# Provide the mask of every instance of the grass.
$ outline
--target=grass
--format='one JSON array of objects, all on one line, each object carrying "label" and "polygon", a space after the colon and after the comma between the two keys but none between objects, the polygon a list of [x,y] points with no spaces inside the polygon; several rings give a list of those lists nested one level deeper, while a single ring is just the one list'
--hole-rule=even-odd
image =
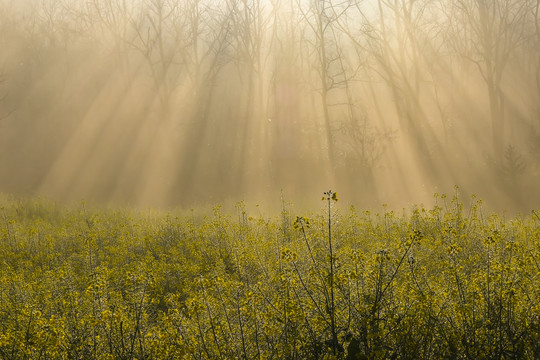
[{"label": "grass", "polygon": [[537,213],[505,220],[496,214],[487,214],[476,198],[466,209],[457,194],[451,199],[437,195],[434,208],[413,207],[408,214],[359,212],[354,209],[341,209],[333,192],[324,193],[328,212],[309,214],[293,214],[287,205],[274,218],[250,217],[241,202],[234,217],[223,213],[219,206],[208,216],[163,214],[87,207],[64,208],[42,200],[3,197],[0,202],[0,359],[412,359],[540,359],[540,220]]}]

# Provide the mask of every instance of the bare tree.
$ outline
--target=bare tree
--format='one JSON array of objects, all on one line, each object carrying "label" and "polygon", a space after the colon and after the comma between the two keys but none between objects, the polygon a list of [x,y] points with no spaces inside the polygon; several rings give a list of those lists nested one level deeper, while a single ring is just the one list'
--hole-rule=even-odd
[{"label": "bare tree", "polygon": [[130,64],[129,55],[131,34],[130,36],[131,25],[130,21],[135,15],[135,6],[129,2],[122,0],[89,0],[79,17],[89,33],[95,37],[97,42],[102,44],[105,49],[110,48],[110,51],[117,59],[126,82],[129,83],[133,80],[133,75],[130,71]]},{"label": "bare tree", "polygon": [[459,54],[473,63],[477,68],[485,84],[489,103],[493,148],[496,159],[501,160],[505,144],[506,108],[506,96],[503,87],[503,80],[511,57],[517,48],[522,45],[525,38],[524,29],[526,17],[529,11],[527,1],[513,0],[457,0],[450,3],[448,14],[453,17],[449,21],[453,28],[453,33],[450,38]]},{"label": "bare tree", "polygon": [[[540,99],[540,1],[532,1],[532,7],[531,5],[532,15],[532,20],[534,35],[532,45],[533,52],[533,57],[536,59],[535,70],[536,90],[538,99]],[[538,116],[537,123],[538,129],[539,134],[540,132],[540,104],[537,110]],[[537,102],[540,103],[540,101]]]},{"label": "bare tree", "polygon": [[318,84],[315,87],[319,93],[323,124],[326,136],[326,143],[329,161],[333,165],[337,164],[337,149],[335,136],[340,127],[333,117],[331,108],[336,105],[336,101],[330,98],[341,89],[345,95],[341,100],[337,101],[337,105],[346,105],[347,111],[352,117],[352,101],[350,89],[350,81],[355,75],[355,70],[345,65],[345,52],[342,41],[340,22],[345,22],[354,6],[353,1],[347,0],[336,3],[328,0],[314,0],[309,2],[309,6],[306,10],[302,4],[298,1],[298,7],[302,15],[303,20],[310,31],[304,39],[308,43],[315,60],[314,67]]},{"label": "bare tree", "polygon": [[[227,9],[219,8],[203,7],[200,1],[190,2],[191,11],[187,12],[191,30],[190,37],[189,57],[192,70],[190,78],[194,81],[191,90],[189,104],[187,108],[189,121],[185,129],[186,135],[179,149],[181,155],[180,164],[177,174],[179,195],[185,199],[196,184],[197,174],[197,168],[201,163],[207,146],[204,140],[208,134],[211,124],[211,111],[215,105],[215,95],[220,86],[219,76],[231,62],[230,46],[232,26],[230,13]],[[221,134],[211,146],[218,147],[229,142],[225,140],[229,134]],[[227,121],[225,114],[220,113],[221,121]],[[217,166],[222,167],[228,165],[218,161]],[[219,157],[222,152],[213,153],[215,157]]]},{"label": "bare tree", "polygon": [[185,39],[177,35],[182,35],[183,31],[174,31],[179,27],[183,29],[186,24],[178,2],[170,0],[148,0],[138,8],[138,12],[130,18],[131,28],[134,35],[126,39],[145,59],[151,74],[160,102],[164,114],[168,114],[171,96],[177,85],[177,77],[172,72],[173,65],[177,62],[181,62],[180,58],[185,44]]},{"label": "bare tree", "polygon": [[264,66],[266,48],[266,32],[272,14],[265,8],[265,3],[259,0],[227,0],[226,5],[230,20],[231,31],[230,36],[231,59],[235,69],[233,71],[238,74],[238,109],[232,110],[239,115],[230,120],[237,129],[235,136],[238,149],[235,167],[237,171],[236,179],[241,189],[247,164],[252,164],[260,155],[259,147],[262,139],[261,130],[266,112],[264,98],[265,81]]},{"label": "bare tree", "polygon": [[427,16],[429,12],[430,0],[378,0],[378,21],[374,29],[371,44],[371,53],[377,61],[373,69],[384,79],[390,90],[402,130],[410,144],[415,156],[424,160],[424,164],[430,171],[434,167],[430,163],[429,155],[431,151],[427,142],[431,135],[421,95],[425,91],[426,75],[425,71],[427,59],[423,56],[431,52],[431,48],[434,41],[426,30],[431,19]]}]

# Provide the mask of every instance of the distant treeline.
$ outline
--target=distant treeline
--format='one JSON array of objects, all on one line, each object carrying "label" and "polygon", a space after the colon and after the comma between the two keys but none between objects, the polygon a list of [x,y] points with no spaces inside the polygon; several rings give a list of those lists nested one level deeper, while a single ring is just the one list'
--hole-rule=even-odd
[{"label": "distant treeline", "polygon": [[522,210],[537,204],[540,171],[540,18],[538,0],[378,0],[374,1],[194,0],[63,0],[19,1],[0,0],[0,190],[21,193],[44,193],[59,199],[81,198],[163,205],[255,197],[280,190],[300,198],[330,184],[365,204],[428,200],[437,189],[445,191],[455,184],[472,193],[479,193],[490,205]]}]

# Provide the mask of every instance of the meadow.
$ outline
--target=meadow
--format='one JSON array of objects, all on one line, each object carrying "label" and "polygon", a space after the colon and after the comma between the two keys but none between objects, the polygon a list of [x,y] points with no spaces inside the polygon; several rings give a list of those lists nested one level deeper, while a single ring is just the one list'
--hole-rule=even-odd
[{"label": "meadow", "polygon": [[386,208],[378,213],[343,207],[331,190],[322,197],[323,211],[297,215],[287,203],[273,218],[249,214],[243,202],[230,215],[217,206],[210,214],[145,212],[127,209],[94,208],[83,204],[69,208],[39,199],[0,198],[0,359],[540,359],[540,211],[510,218],[486,211],[478,198],[462,200],[458,191],[453,196],[435,195],[435,206],[428,209],[418,205],[400,213]]}]

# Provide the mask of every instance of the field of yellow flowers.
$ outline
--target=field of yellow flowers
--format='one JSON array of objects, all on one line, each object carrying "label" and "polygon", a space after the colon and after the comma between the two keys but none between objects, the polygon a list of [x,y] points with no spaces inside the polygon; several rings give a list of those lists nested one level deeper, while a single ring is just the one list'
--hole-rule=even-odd
[{"label": "field of yellow flowers", "polygon": [[218,207],[207,217],[165,215],[124,210],[90,209],[83,205],[68,209],[41,200],[0,197],[0,359],[540,359],[540,219],[537,212],[507,220],[485,212],[477,199],[465,207],[456,194],[452,199],[436,195],[436,205],[431,209],[416,207],[401,215],[389,210],[377,214],[341,208],[333,191],[323,196],[326,211],[309,216],[293,214],[287,206],[275,218],[249,217],[240,202],[237,215],[225,215]]}]

